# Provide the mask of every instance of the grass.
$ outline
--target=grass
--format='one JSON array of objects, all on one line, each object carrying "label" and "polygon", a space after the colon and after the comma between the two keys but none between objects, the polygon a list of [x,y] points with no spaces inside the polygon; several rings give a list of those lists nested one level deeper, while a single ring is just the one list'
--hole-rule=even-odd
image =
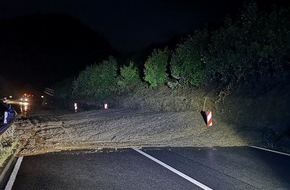
[{"label": "grass", "polygon": [[0,137],[0,167],[4,167],[4,165],[8,158],[13,154],[15,149],[17,145],[17,141],[14,138],[14,134],[15,126],[13,125],[6,131]]}]

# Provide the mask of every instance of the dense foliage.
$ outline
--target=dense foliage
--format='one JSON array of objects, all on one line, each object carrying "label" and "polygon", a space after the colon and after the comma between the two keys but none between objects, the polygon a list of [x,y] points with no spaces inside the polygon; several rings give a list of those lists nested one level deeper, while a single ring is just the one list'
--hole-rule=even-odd
[{"label": "dense foliage", "polygon": [[224,27],[212,32],[210,44],[208,48],[209,52],[206,58],[206,63],[209,77],[214,78],[223,82],[227,82],[231,81],[238,82],[248,82],[257,81],[262,82],[270,77],[283,75],[285,70],[285,57],[288,50],[289,53],[289,12],[284,10],[274,10],[270,13],[262,11],[258,11],[257,7],[255,3],[250,3],[235,23],[231,19],[227,19]]},{"label": "dense foliage", "polygon": [[74,80],[73,85],[73,94],[77,96],[84,97],[104,98],[115,92],[116,90],[117,83],[116,82],[117,68],[117,64],[116,60],[112,57],[111,58],[110,56],[108,60],[104,60],[102,63],[89,66],[83,71],[80,73],[78,77]]},{"label": "dense foliage", "polygon": [[204,56],[208,43],[208,33],[206,29],[202,31],[197,31],[191,36],[187,40],[180,44],[178,44],[173,55],[171,59],[170,68],[171,76],[175,79],[179,81],[180,83],[188,85],[197,86],[201,85],[204,81],[206,76],[205,75],[205,67]]},{"label": "dense foliage", "polygon": [[144,80],[150,84],[150,87],[156,88],[155,87],[164,85],[167,78],[166,69],[167,71],[168,59],[168,50],[166,49],[164,50],[154,50],[151,56],[150,55],[145,63],[144,75],[145,74]]},{"label": "dense foliage", "polygon": [[130,89],[136,86],[137,84],[141,82],[139,75],[138,69],[136,67],[132,61],[131,61],[128,66],[124,65],[120,68],[120,75],[117,81],[118,86],[126,90],[126,89]]},{"label": "dense foliage", "polygon": [[129,65],[120,67],[116,60],[111,57],[103,62],[90,66],[83,70],[73,82],[73,94],[78,97],[86,97],[103,98],[117,92],[123,92],[131,89],[145,82],[153,88],[167,84],[171,88],[178,86],[188,86],[199,87],[202,85],[207,85],[213,82],[226,85],[231,84],[236,84],[241,85],[249,83],[261,84],[266,85],[274,81],[278,81],[285,78],[289,74],[290,30],[290,18],[289,9],[282,9],[274,8],[270,11],[266,11],[258,8],[256,2],[250,2],[244,9],[235,19],[230,18],[226,18],[223,25],[213,31],[210,27],[195,31],[181,42],[172,51],[167,49],[155,49],[147,59],[143,63],[143,67],[138,67],[133,61],[129,61]]},{"label": "dense foliage", "polygon": [[196,31],[182,43],[177,46],[171,60],[171,75],[181,83],[193,86],[197,86],[214,81],[221,83],[236,83],[240,84],[253,82],[266,83],[278,77],[283,77],[289,72],[285,60],[290,48],[289,33],[290,29],[289,24],[289,10],[279,10],[275,9],[269,12],[258,10],[256,3],[253,2],[249,4],[235,21],[230,18],[226,19],[224,25],[218,29],[213,31],[204,30]]}]

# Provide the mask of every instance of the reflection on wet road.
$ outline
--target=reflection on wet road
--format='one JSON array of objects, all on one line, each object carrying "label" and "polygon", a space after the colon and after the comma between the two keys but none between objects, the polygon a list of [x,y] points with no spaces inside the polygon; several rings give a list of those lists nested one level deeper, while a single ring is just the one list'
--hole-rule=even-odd
[{"label": "reflection on wet road", "polygon": [[20,109],[20,115],[24,117],[27,117],[28,113],[28,112],[30,109],[30,105],[28,104],[21,104],[19,105]]},{"label": "reflection on wet road", "polygon": [[6,100],[5,103],[12,105],[12,106],[17,113],[20,117],[27,117],[29,112],[30,112],[32,104],[32,103],[28,101],[14,100]]}]

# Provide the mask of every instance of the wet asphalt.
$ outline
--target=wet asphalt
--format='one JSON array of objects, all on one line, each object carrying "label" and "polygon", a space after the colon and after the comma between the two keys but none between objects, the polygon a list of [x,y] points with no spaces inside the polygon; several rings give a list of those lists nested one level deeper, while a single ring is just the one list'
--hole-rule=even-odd
[{"label": "wet asphalt", "polygon": [[[12,189],[17,190],[62,190],[66,189],[75,190],[91,190],[95,189],[114,190],[172,190],[188,190],[202,189],[202,188],[146,157],[133,149],[119,149],[117,150],[87,151],[78,151],[51,153],[40,155],[24,157]],[[222,190],[233,189],[237,190],[242,189],[271,189],[283,190],[290,189],[290,157],[249,147],[212,147],[210,148],[150,148],[140,149],[145,153],[166,164],[192,179],[193,179],[209,188]]]}]

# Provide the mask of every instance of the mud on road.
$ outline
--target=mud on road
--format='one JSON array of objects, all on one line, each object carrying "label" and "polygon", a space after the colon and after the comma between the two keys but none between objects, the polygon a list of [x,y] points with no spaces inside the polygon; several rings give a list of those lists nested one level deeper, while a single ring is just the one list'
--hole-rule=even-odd
[{"label": "mud on road", "polygon": [[[25,119],[20,119],[15,123],[16,127],[15,136],[21,144],[21,148],[20,155],[32,155],[65,150],[88,149],[116,148],[135,147],[161,147],[168,146],[172,147],[185,146],[193,146],[197,147],[210,146],[243,146],[248,144],[247,140],[242,133],[222,123],[217,124],[212,127],[207,127],[204,122],[199,112],[188,111],[182,112],[160,112],[149,110],[115,109],[107,110],[96,110],[77,113],[72,113],[66,114],[50,112],[43,114],[35,114]],[[258,142],[260,138],[255,138]]]}]

